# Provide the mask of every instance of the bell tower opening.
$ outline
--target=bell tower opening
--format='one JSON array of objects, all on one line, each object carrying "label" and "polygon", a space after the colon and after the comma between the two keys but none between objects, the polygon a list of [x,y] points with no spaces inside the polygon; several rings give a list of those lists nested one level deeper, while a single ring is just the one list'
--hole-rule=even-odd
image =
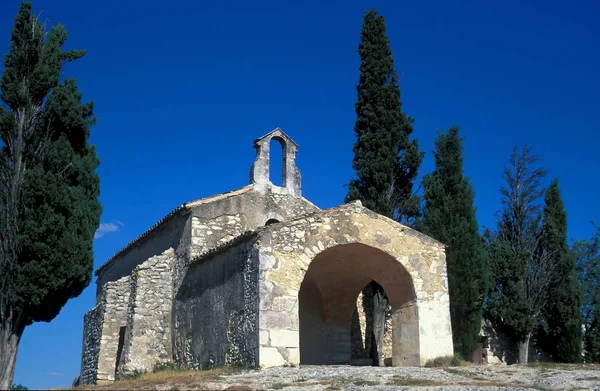
[{"label": "bell tower opening", "polygon": [[[256,191],[263,192],[269,191],[280,194],[287,194],[299,197],[301,196],[301,176],[295,161],[298,145],[285,133],[279,128],[276,129],[254,141],[254,147],[256,150],[256,156],[250,172],[250,182]],[[281,167],[279,171],[277,167]]]},{"label": "bell tower opening", "polygon": [[274,185],[280,187],[285,187],[284,175],[285,171],[285,164],[284,160],[285,156],[284,151],[284,145],[280,139],[275,137],[270,140],[269,146],[270,152],[269,172],[270,170],[270,182]]}]

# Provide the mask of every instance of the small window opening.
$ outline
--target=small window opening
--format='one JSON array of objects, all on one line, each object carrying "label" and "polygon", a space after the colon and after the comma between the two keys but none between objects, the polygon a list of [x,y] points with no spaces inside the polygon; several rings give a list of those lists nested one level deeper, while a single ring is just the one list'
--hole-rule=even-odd
[{"label": "small window opening", "polygon": [[280,221],[276,219],[269,219],[265,224],[265,226],[267,226],[277,223],[281,222]]}]

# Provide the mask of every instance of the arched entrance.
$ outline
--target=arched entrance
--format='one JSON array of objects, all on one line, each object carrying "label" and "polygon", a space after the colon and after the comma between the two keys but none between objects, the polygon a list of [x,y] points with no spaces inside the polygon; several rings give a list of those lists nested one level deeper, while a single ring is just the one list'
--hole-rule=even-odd
[{"label": "arched entrance", "polygon": [[393,346],[394,356],[401,355],[406,357],[404,365],[419,365],[419,328],[416,307],[416,294],[412,278],[406,269],[392,256],[381,250],[364,244],[352,243],[332,247],[321,252],[311,261],[299,291],[299,325],[300,363],[310,365],[328,365],[348,363],[351,359],[351,338],[350,325],[357,297],[361,290],[372,281],[376,281],[385,289],[392,308]]},{"label": "arched entrance", "polygon": [[[384,290],[391,305],[391,353],[393,366],[419,366],[437,358],[452,356],[452,333],[450,320],[444,245],[418,232],[372,212],[356,202],[293,220],[267,226],[258,232],[250,256],[257,268],[259,296],[257,312],[259,366],[264,367],[306,363],[341,363],[350,358],[349,350],[350,334],[348,330],[359,292],[371,281],[376,281]],[[254,342],[248,341],[250,349]]]}]

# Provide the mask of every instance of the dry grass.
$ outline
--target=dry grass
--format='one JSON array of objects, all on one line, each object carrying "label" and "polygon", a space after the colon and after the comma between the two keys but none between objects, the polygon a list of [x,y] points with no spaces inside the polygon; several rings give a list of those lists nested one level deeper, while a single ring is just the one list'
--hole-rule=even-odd
[{"label": "dry grass", "polygon": [[435,386],[445,384],[436,381],[423,379],[418,379],[401,376],[394,376],[388,380],[387,385],[402,386],[410,386],[414,387],[421,386]]},{"label": "dry grass", "polygon": [[[235,373],[237,369],[229,368],[219,368],[216,369],[200,371],[192,370],[161,371],[152,373],[145,373],[136,378],[117,381],[111,384],[103,385],[95,385],[76,387],[77,390],[112,390],[135,389],[155,389],[157,385],[162,385],[169,386],[173,391],[179,387],[184,387],[197,386],[202,390],[202,383],[216,379],[221,375],[225,375]],[[234,388],[229,387],[228,391],[250,389],[244,386],[238,387]]]}]

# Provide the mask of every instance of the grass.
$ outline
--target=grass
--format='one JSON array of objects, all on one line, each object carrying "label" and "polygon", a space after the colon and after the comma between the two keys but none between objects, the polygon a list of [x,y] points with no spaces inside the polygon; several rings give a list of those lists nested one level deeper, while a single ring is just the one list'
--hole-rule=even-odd
[{"label": "grass", "polygon": [[357,380],[353,382],[354,385],[359,386],[370,386],[379,385],[379,383],[377,382],[365,380]]},{"label": "grass", "polygon": [[[175,369],[168,369],[160,366],[156,372],[148,372],[136,371],[128,375],[127,378],[109,384],[101,385],[90,385],[77,387],[77,389],[88,390],[114,390],[152,388],[156,385],[169,385],[173,389],[181,388],[190,386],[199,385],[207,381],[211,381],[216,380],[219,376],[236,373],[237,369],[227,367],[201,371],[183,369],[179,368]],[[230,388],[230,390],[241,390],[237,387],[235,388]]]},{"label": "grass", "polygon": [[441,383],[430,380],[422,379],[418,379],[401,376],[394,376],[388,380],[387,385],[400,386],[433,386],[438,385]]},{"label": "grass", "polygon": [[588,377],[580,378],[576,379],[579,381],[595,381],[600,380],[600,377],[596,376],[592,376]]}]

